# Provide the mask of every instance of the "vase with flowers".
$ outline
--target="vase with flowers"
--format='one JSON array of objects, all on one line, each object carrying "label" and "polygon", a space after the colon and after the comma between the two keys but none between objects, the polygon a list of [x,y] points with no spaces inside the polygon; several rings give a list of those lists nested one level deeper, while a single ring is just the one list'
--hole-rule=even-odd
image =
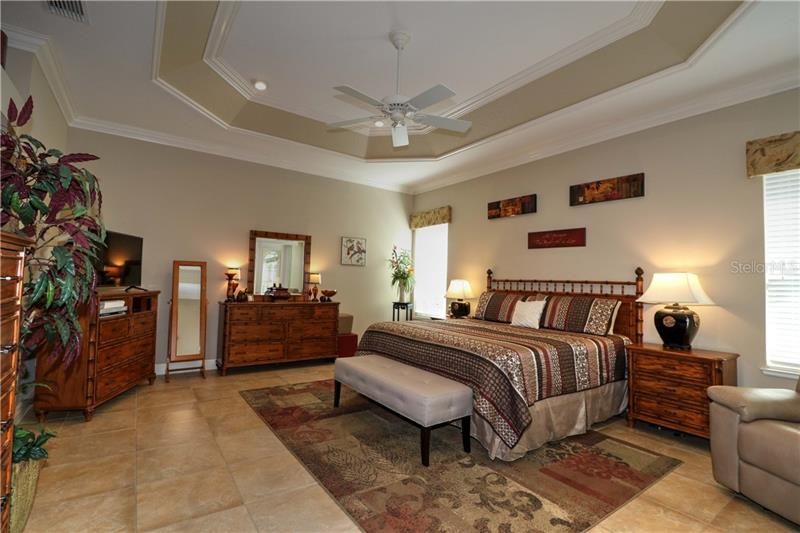
[{"label": "vase with flowers", "polygon": [[409,294],[413,290],[415,281],[413,261],[409,250],[399,250],[396,245],[393,248],[391,257],[389,263],[391,274],[391,282],[392,286],[397,288],[399,302],[406,302]]}]

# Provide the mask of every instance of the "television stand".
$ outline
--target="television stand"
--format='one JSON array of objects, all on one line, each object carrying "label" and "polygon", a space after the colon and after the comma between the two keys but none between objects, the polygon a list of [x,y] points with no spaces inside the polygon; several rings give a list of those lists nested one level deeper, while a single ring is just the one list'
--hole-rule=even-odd
[{"label": "television stand", "polygon": [[136,289],[141,291],[148,292],[148,289],[143,288],[143,287],[131,285],[124,289],[125,292],[128,292],[132,290],[132,289]]}]

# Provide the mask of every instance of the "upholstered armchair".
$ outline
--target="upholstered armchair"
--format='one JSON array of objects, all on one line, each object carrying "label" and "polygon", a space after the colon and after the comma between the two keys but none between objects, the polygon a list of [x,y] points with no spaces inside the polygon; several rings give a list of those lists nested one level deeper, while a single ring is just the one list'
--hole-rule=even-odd
[{"label": "upholstered armchair", "polygon": [[711,449],[714,477],[716,481],[800,525],[800,378],[795,390],[783,389],[766,389],[724,386],[713,386],[708,389],[708,395],[712,402],[710,407]]}]

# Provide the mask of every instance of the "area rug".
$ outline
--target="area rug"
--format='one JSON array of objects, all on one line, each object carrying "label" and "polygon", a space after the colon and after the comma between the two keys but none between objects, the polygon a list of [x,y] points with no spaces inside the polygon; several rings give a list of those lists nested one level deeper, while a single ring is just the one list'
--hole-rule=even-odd
[{"label": "area rug", "polygon": [[460,431],[458,427],[445,427],[432,431],[430,468],[420,464],[419,430],[390,412],[343,387],[340,408],[333,408],[333,380],[327,380],[240,392],[245,399],[289,449],[365,531],[443,532],[468,531],[490,532],[581,531],[589,529],[681,463],[673,459],[595,431],[547,445],[514,462],[492,461],[479,443],[474,440],[471,455],[462,451]]}]

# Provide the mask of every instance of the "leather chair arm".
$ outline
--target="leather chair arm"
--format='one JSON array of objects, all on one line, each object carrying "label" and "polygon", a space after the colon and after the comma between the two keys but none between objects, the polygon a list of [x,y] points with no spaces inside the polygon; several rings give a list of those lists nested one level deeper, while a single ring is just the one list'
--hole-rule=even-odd
[{"label": "leather chair arm", "polygon": [[707,393],[712,401],[722,405],[738,413],[744,422],[749,422],[760,419],[772,419],[793,422],[800,422],[800,393],[786,389],[779,389],[757,388],[724,386],[713,386],[708,388]]}]

